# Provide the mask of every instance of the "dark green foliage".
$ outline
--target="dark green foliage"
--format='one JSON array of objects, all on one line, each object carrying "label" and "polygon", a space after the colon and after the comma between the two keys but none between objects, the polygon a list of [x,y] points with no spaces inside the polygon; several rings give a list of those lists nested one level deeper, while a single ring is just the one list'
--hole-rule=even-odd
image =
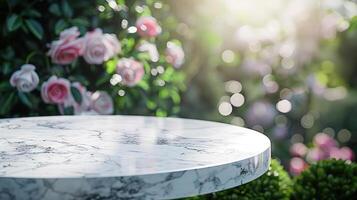
[{"label": "dark green foliage", "polygon": [[293,199],[298,200],[347,200],[356,199],[357,195],[357,164],[353,163],[349,163],[345,161],[341,160],[324,160],[312,165],[306,170],[296,177],[294,187]]}]

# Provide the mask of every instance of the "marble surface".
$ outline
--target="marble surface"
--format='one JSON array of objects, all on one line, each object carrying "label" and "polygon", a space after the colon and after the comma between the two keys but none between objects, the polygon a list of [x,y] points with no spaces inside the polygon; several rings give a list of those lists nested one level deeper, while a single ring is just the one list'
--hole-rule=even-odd
[{"label": "marble surface", "polygon": [[270,161],[270,140],[265,136],[255,131],[226,124],[196,120],[172,118],[163,118],[132,116],[56,116],[54,117],[42,117],[7,119],[0,119],[0,199],[49,199],[53,200],[86,199],[171,199],[209,193],[234,187],[253,180],[261,175],[268,169]]}]

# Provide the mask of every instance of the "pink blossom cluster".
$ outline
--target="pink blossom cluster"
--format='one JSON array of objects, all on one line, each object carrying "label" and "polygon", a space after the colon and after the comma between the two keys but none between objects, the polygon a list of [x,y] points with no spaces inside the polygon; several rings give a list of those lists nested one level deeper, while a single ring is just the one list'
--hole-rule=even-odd
[{"label": "pink blossom cluster", "polygon": [[316,162],[320,160],[328,159],[332,158],[352,161],[354,158],[354,154],[352,150],[348,147],[338,147],[338,142],[334,138],[329,135],[325,133],[319,133],[314,136],[313,143],[314,145],[309,149],[305,144],[301,143],[296,143],[292,145],[290,149],[290,154],[294,157],[290,161],[289,170],[293,175],[297,175],[301,173],[309,164]]},{"label": "pink blossom cluster", "polygon": [[65,65],[71,63],[80,56],[83,56],[86,62],[90,64],[101,64],[119,53],[121,49],[121,45],[117,38],[114,34],[104,34],[100,28],[94,30],[86,33],[83,37],[79,37],[80,34],[77,27],[72,27],[61,32],[60,35],[59,40],[53,41],[50,45],[50,49],[47,54],[52,58],[53,63]]},{"label": "pink blossom cluster", "polygon": [[[71,82],[66,79],[55,76],[51,76],[47,81],[42,84],[41,91],[41,95],[44,102],[50,104],[56,104],[61,114],[65,114],[65,108],[73,108],[73,113],[77,115],[80,114],[86,114],[90,113],[97,114],[112,114],[114,109],[113,108],[113,103],[112,99],[109,94],[104,91],[97,91],[93,93],[88,91],[83,85],[78,82],[69,83]],[[80,101],[79,101],[74,97],[73,90],[77,90],[79,95]]]}]

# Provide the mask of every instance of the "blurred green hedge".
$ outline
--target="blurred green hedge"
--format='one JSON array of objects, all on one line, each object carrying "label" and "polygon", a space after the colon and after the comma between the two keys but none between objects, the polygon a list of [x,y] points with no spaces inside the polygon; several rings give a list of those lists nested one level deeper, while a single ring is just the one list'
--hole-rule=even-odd
[{"label": "blurred green hedge", "polygon": [[292,199],[297,200],[327,200],[350,199],[356,199],[357,195],[357,164],[348,162],[341,160],[324,160],[312,165],[298,176],[295,178],[293,190],[294,190],[293,197]]},{"label": "blurred green hedge", "polygon": [[292,180],[277,160],[273,159],[269,170],[262,176],[253,181],[235,188],[222,191],[216,193],[188,198],[185,200],[207,200],[211,199],[224,200],[287,200],[336,200],[355,199],[357,196],[357,164],[346,161],[333,159],[320,161],[312,165],[299,175]]}]

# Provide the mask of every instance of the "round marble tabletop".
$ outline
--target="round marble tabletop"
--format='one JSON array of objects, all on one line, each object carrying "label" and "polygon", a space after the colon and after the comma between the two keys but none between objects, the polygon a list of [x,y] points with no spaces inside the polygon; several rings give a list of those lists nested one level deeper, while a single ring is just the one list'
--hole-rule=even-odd
[{"label": "round marble tabletop", "polygon": [[55,116],[53,117],[41,117],[6,119],[0,119],[0,199],[52,199],[168,199],[184,197],[214,192],[237,186],[255,179],[267,171],[270,161],[270,140],[265,136],[255,131],[226,124],[196,120],[173,118],[163,118],[132,116]]}]

